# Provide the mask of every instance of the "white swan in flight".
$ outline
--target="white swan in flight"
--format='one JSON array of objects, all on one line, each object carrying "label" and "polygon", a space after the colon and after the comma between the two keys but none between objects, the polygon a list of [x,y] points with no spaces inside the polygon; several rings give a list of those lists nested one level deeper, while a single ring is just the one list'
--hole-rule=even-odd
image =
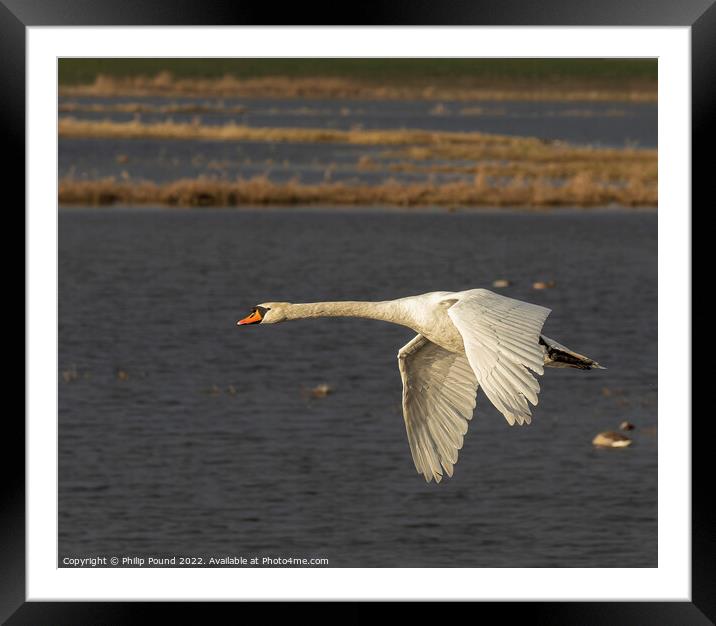
[{"label": "white swan in flight", "polygon": [[540,386],[534,374],[542,375],[544,366],[586,369],[601,368],[595,361],[572,351],[541,334],[542,327],[551,309],[502,296],[483,288],[457,292],[434,292],[382,302],[362,302],[350,301],[295,304],[284,302],[266,302],[255,307],[248,316],[238,321],[238,325],[270,324],[299,319],[342,316],[377,319],[409,327],[419,334],[398,351],[398,363],[403,385],[403,412],[409,444],[416,469],[426,480],[440,482],[444,472],[451,476],[475,407],[477,391],[479,387],[511,425],[531,423],[529,403],[537,405]]}]

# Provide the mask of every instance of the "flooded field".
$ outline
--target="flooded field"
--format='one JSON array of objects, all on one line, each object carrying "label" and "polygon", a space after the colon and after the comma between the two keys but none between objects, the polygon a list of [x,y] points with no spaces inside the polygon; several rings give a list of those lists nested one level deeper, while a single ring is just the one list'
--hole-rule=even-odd
[{"label": "flooded field", "polygon": [[[653,103],[498,102],[494,103],[382,101],[229,100],[136,98],[66,98],[60,100],[60,118],[122,122],[138,120],[145,124],[169,121],[207,125],[224,125],[229,123],[258,128],[315,128],[345,130],[383,130],[416,129],[439,132],[486,133],[604,147],[656,148],[657,106]],[[469,159],[421,159],[420,166],[437,171],[409,172],[389,168],[402,160],[399,156],[384,158],[385,146],[310,143],[270,142],[179,141],[156,139],[62,138],[59,149],[59,178],[95,179],[109,176],[162,182],[200,176],[226,178],[264,176],[275,182],[294,180],[306,184],[330,182],[375,186],[391,179],[404,183],[430,181],[436,184],[471,180],[475,175],[475,163]],[[469,171],[440,172],[440,166],[447,163]],[[380,167],[372,168],[368,165],[380,158]]]},{"label": "flooded field", "polygon": [[149,123],[171,118],[176,121],[191,121],[199,117],[202,124],[224,124],[230,120],[243,125],[262,127],[316,127],[348,130],[357,127],[368,129],[420,129],[436,131],[473,132],[538,137],[542,139],[614,147],[631,145],[648,148],[656,147],[657,103],[597,102],[479,102],[382,101],[275,99],[138,98],[127,97],[113,98],[65,98],[59,100],[60,117],[70,116],[82,119],[129,121],[139,114],[142,120]]}]

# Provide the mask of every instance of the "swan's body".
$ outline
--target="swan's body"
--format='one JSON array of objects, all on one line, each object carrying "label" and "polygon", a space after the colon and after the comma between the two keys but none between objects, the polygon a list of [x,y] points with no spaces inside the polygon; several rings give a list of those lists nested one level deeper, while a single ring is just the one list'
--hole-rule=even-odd
[{"label": "swan's body", "polygon": [[435,292],[383,302],[326,302],[302,304],[271,302],[259,305],[238,324],[275,323],[291,320],[324,317],[345,316],[375,319],[400,324],[419,333],[398,352],[399,369],[403,383],[403,411],[409,443],[416,468],[426,479],[440,481],[444,470],[450,477],[475,407],[477,389],[481,388],[510,425],[530,423],[531,415],[528,401],[535,406],[540,388],[534,374],[543,374],[543,366],[589,369],[601,367],[594,361],[571,351],[541,334],[541,329],[551,309],[498,295],[483,288],[458,292]]}]

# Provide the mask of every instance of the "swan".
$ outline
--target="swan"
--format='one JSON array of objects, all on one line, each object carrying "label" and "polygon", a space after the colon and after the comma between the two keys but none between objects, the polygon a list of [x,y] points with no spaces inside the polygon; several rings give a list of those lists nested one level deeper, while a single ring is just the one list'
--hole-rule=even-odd
[{"label": "swan", "polygon": [[375,319],[406,326],[418,334],[398,351],[398,364],[403,386],[402,408],[409,445],[416,469],[426,480],[440,482],[444,471],[450,478],[476,405],[476,394],[479,387],[510,424],[530,424],[531,418],[529,403],[537,405],[540,386],[534,374],[543,375],[543,366],[585,369],[604,369],[598,363],[563,346],[540,333],[551,309],[514,299],[483,289],[472,289],[458,292],[438,291],[381,302],[349,301],[306,303],[266,302],[256,306],[237,325],[273,324],[292,320],[340,316]]}]

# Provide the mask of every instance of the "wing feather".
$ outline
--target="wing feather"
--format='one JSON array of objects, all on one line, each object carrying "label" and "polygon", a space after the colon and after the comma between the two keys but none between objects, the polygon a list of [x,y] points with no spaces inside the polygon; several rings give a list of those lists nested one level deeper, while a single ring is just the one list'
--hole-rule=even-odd
[{"label": "wing feather", "polygon": [[403,412],[409,444],[416,469],[429,482],[433,480],[440,482],[444,473],[451,477],[474,409],[477,389],[477,382],[473,369],[464,355],[449,352],[419,334],[401,349],[398,355],[399,367],[403,384]]},{"label": "wing feather", "polygon": [[543,374],[544,352],[538,341],[543,325],[550,312],[548,308],[516,300],[482,289],[465,291],[455,304],[448,309],[448,314],[462,337],[467,359],[473,370],[479,385],[496,408],[503,414],[510,425],[531,423],[531,414],[528,401],[533,405],[537,404],[540,387],[534,374]]}]

